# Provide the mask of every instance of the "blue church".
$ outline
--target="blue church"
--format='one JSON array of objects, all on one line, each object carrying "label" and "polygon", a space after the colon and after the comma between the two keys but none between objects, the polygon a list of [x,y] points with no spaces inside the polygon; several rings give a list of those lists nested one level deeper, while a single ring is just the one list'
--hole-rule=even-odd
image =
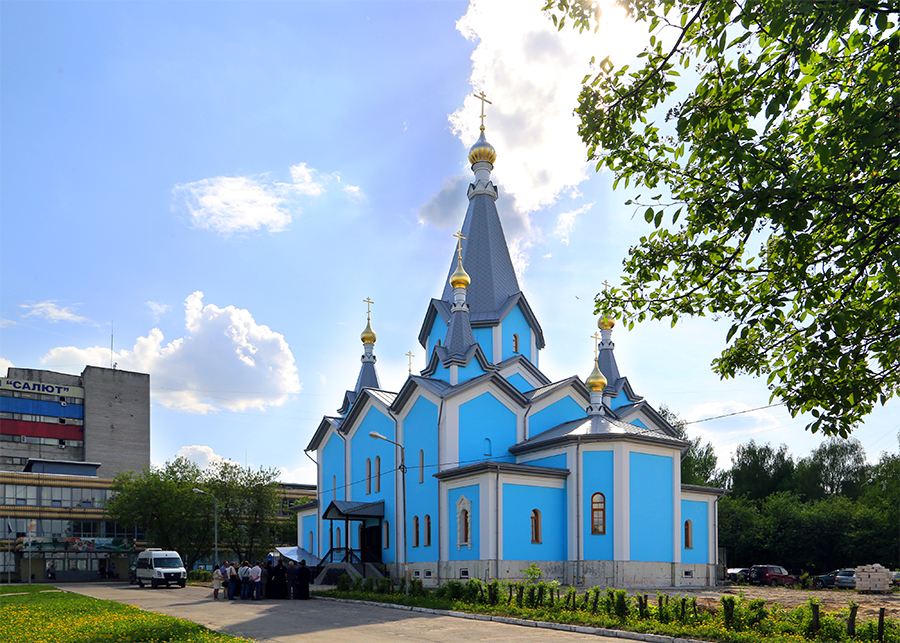
[{"label": "blue church", "polygon": [[483,124],[480,137],[468,154],[475,180],[468,186],[468,206],[441,296],[428,302],[418,339],[428,355],[427,367],[417,375],[411,374],[397,393],[383,389],[376,369],[375,342],[369,315],[362,336],[362,363],[355,387],[347,391],[337,415],[324,417],[307,447],[318,463],[318,501],[298,509],[299,544],[328,563],[347,567],[383,562],[395,575],[421,579],[428,587],[453,579],[519,579],[533,562],[540,567],[545,578],[576,586],[699,586],[716,584],[717,504],[722,490],[680,484],[680,459],[688,445],[618,370],[612,338],[614,319],[601,317],[592,374],[583,382],[576,375],[553,383],[540,369],[540,351],[546,347],[540,323],[518,284],[496,206],[499,191],[490,178],[497,152],[486,140]]}]

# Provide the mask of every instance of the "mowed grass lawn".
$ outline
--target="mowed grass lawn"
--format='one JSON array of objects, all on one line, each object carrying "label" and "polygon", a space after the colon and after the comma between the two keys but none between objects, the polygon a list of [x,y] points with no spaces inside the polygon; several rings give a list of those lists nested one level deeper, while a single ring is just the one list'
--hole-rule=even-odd
[{"label": "mowed grass lawn", "polygon": [[250,640],[215,632],[193,622],[164,615],[144,611],[135,607],[56,590],[51,586],[26,585],[0,587],[0,641],[8,643],[246,643]]}]

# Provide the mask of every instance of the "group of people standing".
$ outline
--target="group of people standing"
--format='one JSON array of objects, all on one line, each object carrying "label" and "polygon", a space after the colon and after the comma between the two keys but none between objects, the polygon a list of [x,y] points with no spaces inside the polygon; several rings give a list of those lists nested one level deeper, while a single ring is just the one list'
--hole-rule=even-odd
[{"label": "group of people standing", "polygon": [[219,600],[219,591],[224,589],[227,600],[298,599],[309,599],[309,586],[312,579],[311,570],[302,559],[299,564],[289,561],[286,567],[282,561],[275,564],[268,560],[264,566],[258,560],[252,567],[249,561],[229,563],[227,560],[213,571],[213,600]]}]

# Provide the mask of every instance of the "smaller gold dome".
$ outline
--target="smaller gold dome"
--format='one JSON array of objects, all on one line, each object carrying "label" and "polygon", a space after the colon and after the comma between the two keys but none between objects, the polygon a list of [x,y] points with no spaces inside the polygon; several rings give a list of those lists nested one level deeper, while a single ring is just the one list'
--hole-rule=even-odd
[{"label": "smaller gold dome", "polygon": [[602,330],[607,330],[612,329],[615,325],[615,319],[604,313],[598,321],[598,328]]},{"label": "smaller gold dome", "polygon": [[484,129],[482,125],[480,137],[470,150],[468,158],[471,166],[480,161],[486,161],[492,165],[495,163],[497,155],[495,150],[491,144],[486,141]]},{"label": "smaller gold dome", "polygon": [[378,338],[372,328],[369,320],[367,320],[367,325],[360,337],[362,342],[365,344],[374,344]]},{"label": "smaller gold dome", "polygon": [[451,276],[449,282],[452,288],[456,288],[461,287],[466,288],[470,285],[471,281],[470,277],[464,269],[460,260],[459,259],[457,268]]},{"label": "smaller gold dome", "polygon": [[607,379],[600,370],[596,359],[595,361],[594,369],[585,382],[585,384],[589,391],[602,391],[607,385]]}]

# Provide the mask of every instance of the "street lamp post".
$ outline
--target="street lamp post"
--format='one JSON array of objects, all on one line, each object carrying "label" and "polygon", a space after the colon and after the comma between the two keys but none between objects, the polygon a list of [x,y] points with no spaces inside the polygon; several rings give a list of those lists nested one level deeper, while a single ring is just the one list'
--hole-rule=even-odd
[{"label": "street lamp post", "polygon": [[371,438],[385,441],[399,447],[400,451],[400,463],[398,467],[402,474],[402,496],[403,548],[404,590],[407,597],[409,593],[409,586],[407,556],[407,506],[406,483],[405,448],[402,445],[375,431],[371,431],[369,435]]},{"label": "street lamp post", "polygon": [[193,492],[199,493],[203,495],[207,495],[213,498],[214,502],[214,528],[215,550],[214,565],[218,566],[222,563],[219,559],[218,544],[217,515],[218,517],[217,504],[217,500],[214,495],[198,488],[194,488]]}]

